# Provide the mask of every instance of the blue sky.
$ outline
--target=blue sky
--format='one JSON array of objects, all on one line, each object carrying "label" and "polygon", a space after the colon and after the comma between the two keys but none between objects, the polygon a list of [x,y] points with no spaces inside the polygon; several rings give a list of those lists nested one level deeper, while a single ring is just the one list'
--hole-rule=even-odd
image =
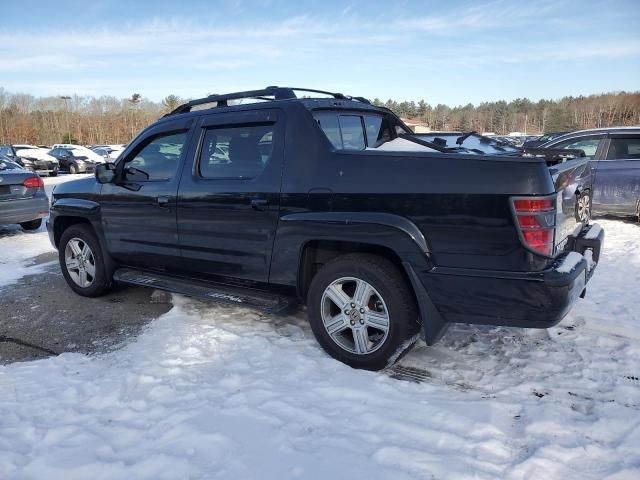
[{"label": "blue sky", "polygon": [[311,1],[305,0],[211,1],[142,1],[130,0],[60,1],[0,0],[0,86],[9,91],[39,95],[78,94],[127,96],[136,91],[156,101],[171,93],[184,97],[278,85],[318,88],[382,99],[424,99],[430,103],[454,105],[520,97],[536,99],[624,90],[640,90],[640,0],[603,1],[599,0],[572,1],[550,0],[472,2],[468,1]]}]

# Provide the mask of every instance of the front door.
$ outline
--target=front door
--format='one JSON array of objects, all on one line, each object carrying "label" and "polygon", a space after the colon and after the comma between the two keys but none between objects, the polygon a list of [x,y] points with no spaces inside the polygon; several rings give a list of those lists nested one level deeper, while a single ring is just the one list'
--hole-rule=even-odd
[{"label": "front door", "polygon": [[282,113],[272,109],[260,109],[254,111],[211,115],[203,118],[199,128],[199,144],[194,164],[184,166],[177,202],[179,243],[185,271],[205,279],[258,286],[268,281],[272,249],[279,215],[280,193],[284,134]]},{"label": "front door", "polygon": [[126,265],[161,271],[172,270],[180,263],[176,219],[176,199],[182,163],[187,153],[191,126],[183,121],[158,126],[141,138],[117,164],[116,175],[117,183],[103,184],[101,194],[101,211],[104,234],[108,249],[116,260]]},{"label": "front door", "polygon": [[638,211],[638,203],[640,199],[640,134],[617,134],[611,136],[605,158],[598,161],[594,168],[593,195],[594,212],[629,215],[636,215]]}]

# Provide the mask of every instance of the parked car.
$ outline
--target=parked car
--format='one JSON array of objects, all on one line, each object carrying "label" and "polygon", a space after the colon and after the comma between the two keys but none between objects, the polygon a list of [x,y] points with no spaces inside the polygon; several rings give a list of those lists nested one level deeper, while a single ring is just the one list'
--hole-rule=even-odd
[{"label": "parked car", "polygon": [[564,135],[542,145],[541,148],[554,149],[578,149],[584,151],[585,155],[591,159],[591,165],[593,173],[593,186],[591,191],[584,192],[580,202],[594,215],[608,214],[622,216],[637,216],[640,220],[640,127],[612,127],[606,128],[585,130],[574,132]]},{"label": "parked car", "polygon": [[[115,163],[98,164],[95,176],[55,186],[48,227],[50,238],[58,252],[62,272],[72,291],[91,298],[108,292],[114,281],[157,288],[277,313],[305,303],[309,320],[318,341],[331,356],[356,368],[382,369],[396,361],[422,334],[429,345],[437,341],[450,323],[459,322],[546,328],[559,322],[582,294],[598,263],[605,232],[598,226],[575,222],[574,211],[580,186],[591,178],[587,159],[574,159],[549,168],[543,158],[485,155],[457,149],[453,151],[416,137],[391,110],[371,105],[366,99],[328,93],[333,98],[297,98],[297,89],[270,87],[261,90],[206,97],[183,105],[142,131]],[[257,98],[262,102],[228,105],[229,100]],[[228,160],[218,158],[221,144],[228,148]],[[318,91],[302,90],[306,96]]]},{"label": "parked car", "polygon": [[49,204],[48,198],[45,192],[43,180],[35,173],[27,170],[6,157],[0,155],[0,224],[19,224],[25,230],[37,230],[42,225],[42,218],[48,216]]},{"label": "parked car", "polygon": [[50,176],[57,176],[59,169],[59,163],[55,158],[48,154],[47,150],[34,145],[24,144],[11,145],[16,158],[16,162],[29,170],[42,174],[47,174]]},{"label": "parked car", "polygon": [[524,142],[523,148],[536,148],[561,136],[570,133],[569,131],[565,131],[561,132],[549,133],[530,139]]},{"label": "parked car", "polygon": [[[95,171],[96,162],[91,159],[89,159],[84,150],[73,147],[54,147],[49,153],[58,160],[61,169],[70,173],[70,174],[87,173],[91,173]],[[104,160],[100,158],[100,163],[104,163]]]},{"label": "parked car", "polygon": [[99,155],[106,161],[112,162],[117,159],[117,158],[124,149],[124,146],[99,146],[92,148],[93,152]]},{"label": "parked car", "polygon": [[463,149],[463,153],[474,153],[500,155],[512,155],[521,153],[521,149],[507,143],[505,143],[495,137],[490,137],[481,135],[476,132],[447,131],[441,132],[434,132],[415,134],[415,137],[431,142],[450,149]]},{"label": "parked car", "polygon": [[94,163],[103,163],[105,162],[104,158],[97,154],[92,150],[84,146],[71,144],[54,144],[52,149],[60,148],[74,151],[75,156],[85,156],[86,158]]}]

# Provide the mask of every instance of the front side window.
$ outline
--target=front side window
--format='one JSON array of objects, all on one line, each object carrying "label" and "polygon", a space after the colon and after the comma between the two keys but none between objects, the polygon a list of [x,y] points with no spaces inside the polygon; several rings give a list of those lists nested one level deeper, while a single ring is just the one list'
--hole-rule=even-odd
[{"label": "front side window", "polygon": [[640,137],[628,137],[624,138],[611,138],[609,148],[607,155],[607,159],[640,159]]},{"label": "front side window", "polygon": [[602,140],[602,137],[588,137],[590,138],[575,139],[567,140],[551,148],[566,149],[576,149],[583,150],[586,156],[593,157],[598,149],[599,145]]},{"label": "front side window", "polygon": [[150,181],[169,180],[174,176],[178,166],[180,157],[186,141],[187,131],[176,132],[160,134],[153,137],[138,148],[133,157],[126,161],[125,167],[126,177],[127,181]]},{"label": "front side window", "polygon": [[256,178],[263,172],[273,153],[275,126],[271,125],[256,125],[232,127],[212,128],[206,130],[201,148],[199,162],[199,172],[201,177],[212,179],[242,179],[246,180]]}]

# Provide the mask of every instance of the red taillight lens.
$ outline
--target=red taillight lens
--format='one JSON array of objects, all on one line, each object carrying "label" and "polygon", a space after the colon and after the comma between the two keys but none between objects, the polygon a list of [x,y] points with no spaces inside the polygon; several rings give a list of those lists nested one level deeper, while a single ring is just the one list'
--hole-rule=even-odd
[{"label": "red taillight lens", "polygon": [[522,215],[517,217],[520,227],[524,229],[534,229],[541,228],[542,226],[536,216],[530,215]]},{"label": "red taillight lens", "polygon": [[546,255],[551,255],[552,251],[553,237],[553,229],[548,229],[546,230],[524,230],[522,234],[526,244],[532,249]]},{"label": "red taillight lens", "polygon": [[38,176],[39,177],[31,177],[24,180],[23,185],[28,188],[39,188],[44,187],[44,183],[42,179]]},{"label": "red taillight lens", "polygon": [[536,252],[544,255],[551,256],[553,252],[553,248],[555,229],[555,203],[554,198],[534,198],[520,198],[512,200],[516,219],[516,225],[520,232],[522,240],[526,247]]},{"label": "red taillight lens", "polygon": [[550,211],[554,209],[554,203],[552,199],[515,199],[514,202],[515,211],[520,212],[545,212]]}]

